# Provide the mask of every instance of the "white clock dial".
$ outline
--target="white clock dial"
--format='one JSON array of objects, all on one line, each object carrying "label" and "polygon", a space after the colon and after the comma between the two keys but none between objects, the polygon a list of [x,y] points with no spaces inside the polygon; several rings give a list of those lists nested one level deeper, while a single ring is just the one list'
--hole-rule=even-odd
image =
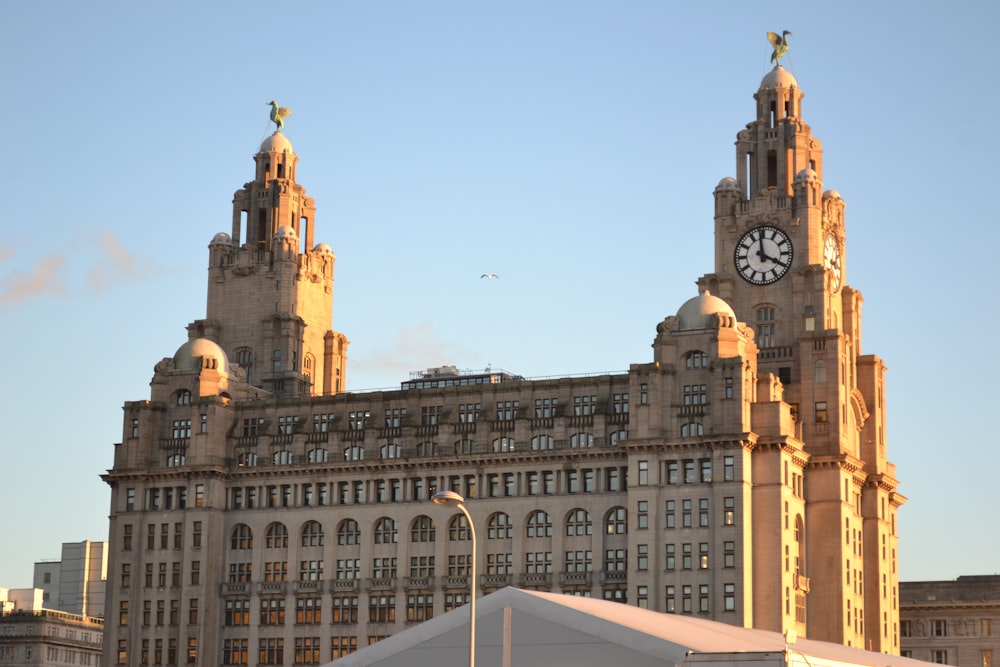
[{"label": "white clock dial", "polygon": [[775,282],[784,276],[791,266],[793,255],[792,243],[788,236],[778,228],[770,226],[761,226],[750,230],[743,235],[737,244],[734,255],[734,262],[739,275],[748,282],[758,285],[767,285]]}]

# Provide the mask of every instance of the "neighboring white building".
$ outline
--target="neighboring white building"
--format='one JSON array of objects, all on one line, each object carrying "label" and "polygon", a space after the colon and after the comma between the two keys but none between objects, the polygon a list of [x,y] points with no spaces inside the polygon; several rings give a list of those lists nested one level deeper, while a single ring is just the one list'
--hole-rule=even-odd
[{"label": "neighboring white building", "polygon": [[103,638],[103,618],[68,613],[45,608],[43,601],[44,592],[41,588],[21,589],[0,588],[0,667],[24,667],[28,665],[39,667],[55,667],[65,665],[95,666],[100,664]]},{"label": "neighboring white building", "polygon": [[84,541],[63,543],[60,561],[42,561],[34,564],[33,587],[43,591],[43,606],[47,609],[87,616],[104,617],[108,556],[108,542]]},{"label": "neighboring white building", "polygon": [[[701,667],[733,667],[751,664],[760,667],[841,667],[862,665],[872,667],[919,667],[924,662],[817,640],[798,639],[781,633],[738,627],[693,616],[662,613],[604,600],[526,590],[508,587],[477,600],[475,661],[480,664],[525,667],[550,667],[557,664],[578,667],[691,665]],[[415,665],[463,665],[468,663],[470,614],[466,606],[424,622],[328,664],[332,667],[411,667]]]}]

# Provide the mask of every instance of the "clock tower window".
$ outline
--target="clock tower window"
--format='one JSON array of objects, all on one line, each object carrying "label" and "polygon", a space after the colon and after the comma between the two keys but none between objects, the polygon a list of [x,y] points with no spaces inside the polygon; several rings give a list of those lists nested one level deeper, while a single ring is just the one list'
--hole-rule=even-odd
[{"label": "clock tower window", "polygon": [[769,348],[773,346],[773,341],[775,330],[775,311],[774,307],[764,307],[758,308],[756,312],[756,341],[759,348]]}]

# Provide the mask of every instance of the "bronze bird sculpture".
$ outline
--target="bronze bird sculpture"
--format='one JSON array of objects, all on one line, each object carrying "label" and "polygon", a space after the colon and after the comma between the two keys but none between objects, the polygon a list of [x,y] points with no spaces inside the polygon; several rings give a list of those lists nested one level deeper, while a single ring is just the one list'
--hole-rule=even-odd
[{"label": "bronze bird sculpture", "polygon": [[771,56],[771,63],[779,64],[780,58],[785,55],[789,47],[787,37],[793,34],[788,31],[783,31],[780,37],[777,33],[768,31],[767,35],[768,39],[773,46],[774,50]]},{"label": "bronze bird sculpture", "polygon": [[279,130],[284,127],[284,120],[292,113],[291,109],[279,107],[276,101],[273,100],[268,103],[272,108],[270,114],[270,120],[274,122]]}]

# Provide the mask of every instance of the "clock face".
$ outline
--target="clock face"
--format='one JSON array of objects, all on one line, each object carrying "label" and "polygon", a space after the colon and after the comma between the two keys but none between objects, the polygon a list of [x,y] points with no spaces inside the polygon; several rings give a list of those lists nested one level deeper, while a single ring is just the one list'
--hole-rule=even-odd
[{"label": "clock face", "polygon": [[831,279],[830,283],[832,291],[836,292],[840,288],[842,275],[842,265],[840,249],[838,242],[833,236],[827,236],[824,247],[824,267],[830,271]]},{"label": "clock face", "polygon": [[745,233],[738,242],[734,255],[735,266],[741,277],[752,284],[763,285],[774,283],[786,274],[792,263],[793,250],[791,241],[785,233],[775,227],[767,226],[759,226]]}]

